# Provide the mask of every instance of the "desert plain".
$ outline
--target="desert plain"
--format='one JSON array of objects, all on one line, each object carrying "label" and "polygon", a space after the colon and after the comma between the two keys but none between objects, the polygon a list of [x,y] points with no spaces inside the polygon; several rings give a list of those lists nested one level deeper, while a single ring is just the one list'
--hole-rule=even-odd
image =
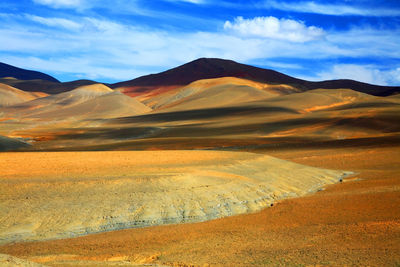
[{"label": "desert plain", "polygon": [[[84,81],[56,84],[40,80],[22,81],[12,78],[1,78],[0,136],[0,211],[0,265],[9,266],[309,266],[398,266],[400,262],[400,99],[395,88],[380,87],[346,80],[316,83],[302,81],[277,73],[216,59],[201,59],[166,72],[119,84],[110,85]],[[217,77],[210,77],[198,70],[211,70],[215,66],[228,72]],[[188,79],[187,73],[193,73],[193,79],[175,85],[178,76]],[[230,68],[242,70],[240,77],[233,77]],[[257,76],[260,71],[263,77],[278,79],[269,82]],[[56,93],[47,88],[58,88]]]}]

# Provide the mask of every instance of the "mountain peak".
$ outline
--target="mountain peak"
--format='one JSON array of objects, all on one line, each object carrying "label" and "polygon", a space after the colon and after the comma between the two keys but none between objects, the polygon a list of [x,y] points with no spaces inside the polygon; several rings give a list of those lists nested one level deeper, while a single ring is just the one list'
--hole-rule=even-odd
[{"label": "mountain peak", "polygon": [[229,63],[227,62],[233,63],[240,64],[232,60],[217,58],[212,58],[202,57],[187,63],[186,64],[200,63],[204,64],[208,64]]},{"label": "mountain peak", "polygon": [[272,70],[265,69],[243,64],[230,60],[215,58],[200,58],[182,65],[160,73],[143,76],[129,81],[117,83],[112,85],[112,88],[122,87],[175,86],[186,85],[196,80],[216,78],[229,77],[243,78],[260,82],[280,83],[284,81],[288,83],[293,83],[300,80],[294,78]]},{"label": "mountain peak", "polygon": [[295,78],[276,71],[239,63],[231,60],[216,58],[207,58],[203,57],[163,72],[144,76],[131,80],[110,85],[111,88],[123,88],[124,92],[131,95],[139,95],[160,87],[169,88],[187,85],[197,80],[228,77],[235,77],[268,84],[286,84],[297,88],[303,91],[320,88],[331,89],[345,88],[378,96],[386,96],[400,91],[400,87],[381,86],[364,83],[352,80],[333,80],[317,82],[308,81]]}]

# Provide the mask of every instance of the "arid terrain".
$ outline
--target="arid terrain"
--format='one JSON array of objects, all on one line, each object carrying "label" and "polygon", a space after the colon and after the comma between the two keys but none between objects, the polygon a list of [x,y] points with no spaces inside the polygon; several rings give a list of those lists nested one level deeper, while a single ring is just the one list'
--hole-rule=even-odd
[{"label": "arid terrain", "polygon": [[276,72],[218,59],[200,59],[168,71],[114,84],[102,84],[86,80],[63,83],[42,75],[24,80],[6,76],[0,79],[0,199],[0,254],[0,266],[43,264],[49,266],[249,266],[335,266],[339,265],[396,266],[400,264],[400,104],[399,87],[378,86],[347,80],[308,82]]},{"label": "arid terrain", "polygon": [[323,191],[304,197],[280,201],[274,206],[252,214],[229,217],[201,223],[175,225],[116,231],[76,238],[41,242],[21,243],[0,246],[1,252],[53,266],[112,266],[117,263],[128,265],[143,263],[163,264],[181,266],[203,266],[207,264],[211,266],[286,265],[308,265],[331,266],[343,265],[376,266],[397,266],[400,260],[400,183],[398,176],[400,169],[398,162],[400,155],[399,146],[382,148],[377,146],[345,148],[335,147],[321,149],[302,148],[275,152],[268,150],[268,154],[303,164],[334,169],[347,169],[358,173],[358,175],[347,179],[342,183],[329,186]]},{"label": "arid terrain", "polygon": [[4,186],[0,190],[1,211],[0,216],[0,244],[21,241],[35,241],[49,239],[71,237],[98,232],[164,224],[203,221],[228,216],[258,211],[284,198],[300,196],[313,192],[328,184],[337,182],[352,173],[314,168],[277,159],[269,156],[251,153],[207,151],[122,151],[103,152],[44,152],[6,153],[0,154],[0,167],[2,174],[0,181]]}]

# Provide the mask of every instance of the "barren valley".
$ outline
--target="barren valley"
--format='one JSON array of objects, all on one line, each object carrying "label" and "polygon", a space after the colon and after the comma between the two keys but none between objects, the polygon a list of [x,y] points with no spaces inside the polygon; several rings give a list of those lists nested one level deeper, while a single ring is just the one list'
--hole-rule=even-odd
[{"label": "barren valley", "polygon": [[354,265],[393,266],[400,264],[400,182],[399,178],[400,116],[399,87],[378,86],[347,80],[308,82],[276,72],[221,59],[199,59],[168,71],[114,84],[103,84],[85,80],[66,83],[42,79],[20,80],[9,77],[0,79],[0,257],[0,266],[143,266],[320,266]]}]

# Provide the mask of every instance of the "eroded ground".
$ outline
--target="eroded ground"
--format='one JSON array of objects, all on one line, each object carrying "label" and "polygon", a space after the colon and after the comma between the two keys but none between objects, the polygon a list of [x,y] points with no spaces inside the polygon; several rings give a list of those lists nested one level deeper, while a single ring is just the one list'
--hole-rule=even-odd
[{"label": "eroded ground", "polygon": [[328,168],[352,170],[360,174],[342,183],[330,186],[325,190],[309,196],[282,201],[272,207],[256,213],[229,217],[201,223],[161,226],[110,232],[69,239],[40,242],[12,244],[0,247],[1,252],[45,263],[52,266],[75,266],[80,262],[90,266],[98,266],[96,261],[103,261],[103,265],[111,264],[110,260],[126,264],[138,263],[142,262],[184,266],[191,264],[198,266],[209,265],[240,266],[318,265],[327,266],[347,265],[376,266],[397,266],[400,262],[400,163],[400,151],[399,146],[379,148],[374,147],[350,148],[328,147],[324,149],[268,150],[268,154],[299,163]]},{"label": "eroded ground", "polygon": [[244,152],[204,151],[102,151],[100,152],[50,152],[4,153],[0,154],[0,167],[2,171],[0,178],[0,243],[20,242],[72,237],[106,231],[174,223],[196,222],[257,211],[266,207],[283,198],[301,196],[317,190],[327,184],[337,182],[347,174],[343,171],[327,170],[293,163],[265,155]]}]

